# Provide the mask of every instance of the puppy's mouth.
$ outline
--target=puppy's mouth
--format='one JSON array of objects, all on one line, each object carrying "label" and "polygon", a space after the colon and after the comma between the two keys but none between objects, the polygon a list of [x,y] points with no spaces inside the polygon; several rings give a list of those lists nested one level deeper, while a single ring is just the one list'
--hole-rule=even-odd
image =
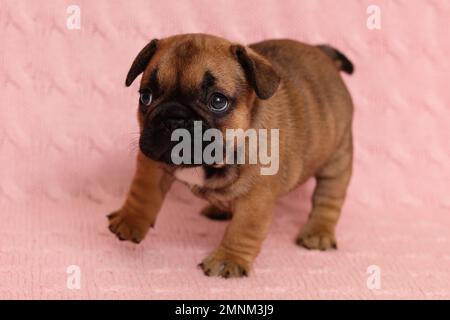
[{"label": "puppy's mouth", "polygon": [[[210,142],[202,140],[203,133],[212,127],[202,117],[190,108],[178,103],[165,103],[156,107],[148,119],[145,120],[144,127],[141,133],[139,144],[140,149],[143,154],[151,159],[166,165],[166,166],[189,167],[204,165],[202,156],[205,148]],[[212,166],[222,166],[219,164],[212,164]]]}]

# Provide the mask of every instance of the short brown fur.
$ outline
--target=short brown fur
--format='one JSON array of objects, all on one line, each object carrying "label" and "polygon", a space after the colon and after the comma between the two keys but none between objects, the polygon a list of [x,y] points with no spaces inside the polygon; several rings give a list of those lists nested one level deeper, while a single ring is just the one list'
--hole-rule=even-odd
[{"label": "short brown fur", "polygon": [[[290,40],[270,40],[243,47],[223,39],[207,35],[181,35],[159,40],[155,51],[143,73],[141,87],[146,85],[153,70],[157,67],[160,85],[167,90],[176,86],[187,95],[197,89],[206,69],[214,72],[218,86],[237,99],[233,111],[223,118],[215,119],[208,115],[224,133],[227,128],[280,128],[280,167],[277,174],[270,176],[260,175],[259,165],[245,165],[231,166],[224,177],[213,179],[204,186],[191,188],[195,194],[209,201],[211,205],[203,210],[203,214],[213,217],[232,217],[219,247],[200,264],[205,274],[210,276],[237,277],[247,275],[267,233],[272,217],[272,210],[277,198],[314,176],[317,182],[313,196],[313,207],[308,221],[297,237],[297,243],[307,248],[324,250],[336,248],[335,230],[352,171],[352,136],[351,129],[353,108],[351,98],[339,73],[338,64],[317,47]],[[121,209],[110,215],[110,229],[120,240],[142,241],[150,227],[154,225],[158,212],[174,178],[168,169],[139,152],[136,173],[126,200]],[[254,62],[256,76],[265,78],[251,79],[246,68],[238,55],[243,54]],[[138,112],[141,131],[144,124],[144,116]],[[236,49],[245,51],[237,54]]]}]

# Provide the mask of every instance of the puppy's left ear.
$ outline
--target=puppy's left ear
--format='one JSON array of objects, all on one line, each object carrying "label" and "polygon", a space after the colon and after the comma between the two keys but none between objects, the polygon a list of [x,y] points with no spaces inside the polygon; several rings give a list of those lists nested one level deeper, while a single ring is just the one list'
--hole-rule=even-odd
[{"label": "puppy's left ear", "polygon": [[244,47],[240,45],[232,45],[231,50],[244,70],[246,78],[249,83],[255,91],[256,95],[261,99],[268,99],[275,93],[278,88],[280,82],[280,78],[273,68],[270,62],[252,50],[248,50]]},{"label": "puppy's left ear", "polygon": [[155,52],[156,52],[158,39],[154,39],[144,47],[139,53],[134,60],[127,75],[125,83],[128,88],[139,74],[143,73]]}]

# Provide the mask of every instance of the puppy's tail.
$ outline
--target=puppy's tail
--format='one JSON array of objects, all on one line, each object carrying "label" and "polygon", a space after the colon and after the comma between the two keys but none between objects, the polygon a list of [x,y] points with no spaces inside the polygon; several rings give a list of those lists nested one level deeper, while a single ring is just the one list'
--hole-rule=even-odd
[{"label": "puppy's tail", "polygon": [[352,74],[354,71],[354,67],[351,61],[342,53],[338,50],[328,45],[318,45],[317,47],[329,57],[334,61],[339,70],[346,72],[344,73]]}]

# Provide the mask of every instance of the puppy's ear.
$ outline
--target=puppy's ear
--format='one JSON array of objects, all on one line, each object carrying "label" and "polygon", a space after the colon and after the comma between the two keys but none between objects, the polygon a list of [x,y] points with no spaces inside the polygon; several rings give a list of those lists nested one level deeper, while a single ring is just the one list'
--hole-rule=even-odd
[{"label": "puppy's ear", "polygon": [[249,83],[255,91],[256,95],[261,99],[268,99],[275,93],[278,88],[280,82],[280,78],[271,65],[267,60],[252,50],[248,50],[244,47],[240,45],[232,45],[231,50],[244,70],[246,78]]},{"label": "puppy's ear", "polygon": [[134,60],[127,75],[125,83],[128,88],[140,73],[144,72],[144,71],[151,59],[155,52],[157,48],[157,44],[158,40],[154,39],[144,47],[139,53]]}]

